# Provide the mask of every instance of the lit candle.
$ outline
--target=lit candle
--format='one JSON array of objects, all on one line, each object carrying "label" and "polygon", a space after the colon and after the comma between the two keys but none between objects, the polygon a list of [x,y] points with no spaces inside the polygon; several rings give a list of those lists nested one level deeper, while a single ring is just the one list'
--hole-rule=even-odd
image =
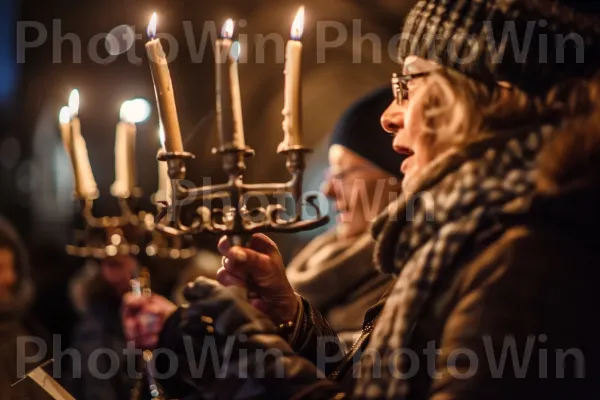
[{"label": "lit candle", "polygon": [[167,152],[183,152],[183,146],[177,114],[171,78],[165,54],[159,39],[156,38],[157,20],[157,14],[154,13],[148,27],[148,35],[150,39],[145,46],[150,61],[150,65],[154,84],[160,119],[163,123],[165,128],[165,147]]},{"label": "lit candle", "polygon": [[232,19],[227,19],[222,29],[221,36],[215,43],[216,97],[216,109],[219,138],[221,146],[232,146],[236,148],[245,148],[245,142],[243,124],[240,89],[238,70],[238,60],[240,53],[240,43],[232,41],[234,26]]},{"label": "lit candle", "polygon": [[70,125],[71,113],[68,106],[64,106],[60,111],[59,116],[59,125],[60,123],[61,136],[66,153],[69,155],[74,170],[72,153],[71,138],[71,129]]},{"label": "lit candle", "polygon": [[61,127],[61,135],[65,144],[65,148],[71,159],[73,170],[75,191],[78,197],[86,199],[95,197],[97,194],[97,185],[94,178],[89,160],[86,144],[81,134],[81,125],[78,117],[79,103],[79,93],[75,88],[72,92],[69,98],[69,105],[67,109],[63,108],[59,116]]},{"label": "lit candle", "polygon": [[117,197],[126,198],[130,197],[133,193],[136,185],[135,156],[135,149],[136,131],[134,109],[135,104],[131,101],[127,101],[122,104],[120,111],[120,120],[116,127],[115,144],[115,181],[111,189],[112,194]]},{"label": "lit candle", "polygon": [[298,146],[302,144],[302,117],[301,108],[302,104],[301,81],[302,44],[300,40],[303,32],[304,22],[304,7],[300,7],[292,25],[291,32],[291,40],[288,41],[286,46],[285,75],[285,100],[283,112],[284,120],[282,125],[284,133],[284,141],[280,146],[284,148],[294,146]]},{"label": "lit candle", "polygon": [[[163,161],[159,161],[158,178],[159,179],[158,190],[155,195],[155,201],[165,201],[171,204],[172,190],[170,182],[170,178],[168,174],[168,163]],[[163,127],[161,123],[159,130],[159,137],[162,149],[159,149],[159,153],[163,150],[165,143],[165,135]]]}]

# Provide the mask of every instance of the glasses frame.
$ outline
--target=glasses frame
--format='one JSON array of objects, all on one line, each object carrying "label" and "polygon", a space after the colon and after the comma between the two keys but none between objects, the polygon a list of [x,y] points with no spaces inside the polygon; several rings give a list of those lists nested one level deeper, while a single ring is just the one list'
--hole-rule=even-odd
[{"label": "glasses frame", "polygon": [[408,96],[409,92],[408,83],[412,80],[417,78],[426,77],[437,71],[433,70],[431,71],[410,74],[400,75],[393,73],[391,80],[392,90],[396,103],[400,105],[403,102],[408,100]]}]

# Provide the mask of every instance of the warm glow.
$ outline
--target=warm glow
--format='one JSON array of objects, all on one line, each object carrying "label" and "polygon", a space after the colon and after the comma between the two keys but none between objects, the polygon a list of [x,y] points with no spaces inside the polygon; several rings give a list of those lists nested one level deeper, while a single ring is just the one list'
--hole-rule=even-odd
[{"label": "warm glow", "polygon": [[61,108],[59,115],[59,120],[60,124],[65,124],[69,123],[71,118],[71,114],[70,110],[68,106],[65,106]]},{"label": "warm glow", "polygon": [[80,97],[79,93],[77,89],[74,89],[71,93],[69,98],[68,105],[71,117],[75,117],[78,115],[80,104]]},{"label": "warm glow", "polygon": [[292,25],[291,32],[291,38],[294,40],[298,40],[302,37],[304,26],[305,15],[304,10],[304,6],[301,6],[298,11]]},{"label": "warm glow", "polygon": [[151,111],[151,107],[149,102],[144,99],[139,98],[130,100],[123,103],[120,110],[120,116],[121,120],[131,123],[139,123],[143,122],[149,118]]},{"label": "warm glow", "polygon": [[221,35],[222,38],[226,39],[230,39],[233,37],[234,25],[233,21],[230,17],[230,19],[227,19],[222,28]]},{"label": "warm glow", "polygon": [[157,27],[157,14],[155,11],[152,16],[149,23],[147,30],[147,35],[148,33],[149,38],[153,39],[156,37]]},{"label": "warm glow", "polygon": [[158,134],[159,134],[159,138],[161,146],[162,147],[164,148],[165,146],[165,134],[163,125],[160,123]]}]

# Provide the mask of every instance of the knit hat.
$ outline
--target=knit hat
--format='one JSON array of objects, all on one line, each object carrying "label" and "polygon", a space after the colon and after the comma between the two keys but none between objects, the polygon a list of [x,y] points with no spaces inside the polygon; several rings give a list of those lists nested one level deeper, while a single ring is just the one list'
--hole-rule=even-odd
[{"label": "knit hat", "polygon": [[413,8],[406,19],[399,47],[399,55],[402,63],[410,54],[433,61],[458,71],[474,79],[488,83],[505,81],[533,94],[543,94],[554,84],[573,78],[586,78],[594,74],[600,66],[600,2],[589,0],[420,0]]},{"label": "knit hat", "polygon": [[401,163],[406,157],[395,152],[392,147],[393,138],[388,133],[384,131],[380,123],[380,117],[393,100],[393,93],[390,86],[385,86],[363,97],[350,106],[339,119],[332,134],[330,145],[339,144],[351,150],[380,168],[399,178],[403,176],[400,170]]}]

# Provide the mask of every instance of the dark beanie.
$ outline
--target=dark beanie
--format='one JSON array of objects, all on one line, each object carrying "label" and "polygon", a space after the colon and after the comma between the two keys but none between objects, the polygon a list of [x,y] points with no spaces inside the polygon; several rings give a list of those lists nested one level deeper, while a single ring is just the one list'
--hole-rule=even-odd
[{"label": "dark beanie", "polygon": [[500,81],[508,82],[530,93],[542,95],[555,84],[574,78],[586,78],[592,76],[600,65],[600,2],[593,0],[420,0],[412,9],[405,22],[399,48],[400,61],[404,62],[405,58],[412,55],[433,61],[462,73],[469,77],[489,84]]},{"label": "dark beanie", "polygon": [[392,147],[393,137],[382,129],[380,122],[380,117],[393,100],[393,94],[390,86],[385,86],[363,97],[349,107],[340,118],[332,134],[330,145],[336,144],[346,147],[383,170],[397,177],[401,178],[400,166],[405,157],[395,152]]}]

